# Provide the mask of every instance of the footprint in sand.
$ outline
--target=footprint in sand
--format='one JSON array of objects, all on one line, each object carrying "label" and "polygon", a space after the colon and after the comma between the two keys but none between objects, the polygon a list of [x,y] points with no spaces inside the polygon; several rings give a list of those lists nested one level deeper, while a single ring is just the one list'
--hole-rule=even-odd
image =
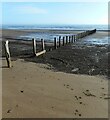
[{"label": "footprint in sand", "polygon": [[25,91],[22,90],[19,92],[23,93]]},{"label": "footprint in sand", "polygon": [[[68,83],[67,85],[65,84],[63,85],[67,88],[71,87],[70,86]],[[75,89],[71,88],[69,89],[72,91]]]},{"label": "footprint in sand", "polygon": [[18,107],[18,104],[15,106]]},{"label": "footprint in sand", "polygon": [[69,88],[69,85],[67,84],[68,85],[64,84],[65,87],[68,88]]},{"label": "footprint in sand", "polygon": [[78,103],[82,104],[82,102],[80,102]]},{"label": "footprint in sand", "polygon": [[81,97],[75,96],[76,100],[78,100],[79,101],[79,105],[80,104],[86,105],[81,101],[80,100],[83,98]]},{"label": "footprint in sand", "polygon": [[53,109],[55,107],[52,106],[51,108]]},{"label": "footprint in sand", "polygon": [[100,88],[103,89],[105,88]]},{"label": "footprint in sand", "polygon": [[7,112],[7,113],[11,113],[12,111],[10,108]]},{"label": "footprint in sand", "polygon": [[77,116],[81,116],[81,112],[80,114],[79,111],[76,109],[74,113],[76,117],[77,114]]},{"label": "footprint in sand", "polygon": [[88,90],[87,90],[83,92],[86,96],[90,96],[97,97],[93,94]]},{"label": "footprint in sand", "polygon": [[82,99],[82,97],[75,96],[75,97],[77,100]]}]

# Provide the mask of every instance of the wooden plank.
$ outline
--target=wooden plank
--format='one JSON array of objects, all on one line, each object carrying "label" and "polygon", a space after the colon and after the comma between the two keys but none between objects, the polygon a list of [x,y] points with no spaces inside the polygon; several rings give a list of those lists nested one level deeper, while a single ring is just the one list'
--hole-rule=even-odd
[{"label": "wooden plank", "polygon": [[36,56],[39,56],[47,52],[45,51],[47,50],[43,50],[43,51],[36,53]]},{"label": "wooden plank", "polygon": [[33,53],[35,57],[36,54],[36,42],[35,38],[32,39],[33,47]]},{"label": "wooden plank", "polygon": [[9,41],[7,40],[5,43],[5,51],[6,57],[8,68],[11,68],[11,60],[10,55],[9,46],[8,45]]}]

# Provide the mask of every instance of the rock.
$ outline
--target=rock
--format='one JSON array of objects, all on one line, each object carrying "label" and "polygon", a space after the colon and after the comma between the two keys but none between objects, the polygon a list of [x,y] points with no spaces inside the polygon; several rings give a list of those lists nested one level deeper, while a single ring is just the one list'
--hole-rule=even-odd
[{"label": "rock", "polygon": [[73,72],[78,72],[79,70],[79,68],[76,68],[71,71]]},{"label": "rock", "polygon": [[89,70],[89,75],[90,75],[96,70],[93,68]]}]

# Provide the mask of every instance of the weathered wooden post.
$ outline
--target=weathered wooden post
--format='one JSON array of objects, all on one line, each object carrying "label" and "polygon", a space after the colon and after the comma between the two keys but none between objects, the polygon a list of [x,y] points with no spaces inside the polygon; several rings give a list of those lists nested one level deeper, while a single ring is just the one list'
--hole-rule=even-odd
[{"label": "weathered wooden post", "polygon": [[81,37],[81,33],[79,33],[79,40]]},{"label": "weathered wooden post", "polygon": [[77,41],[77,33],[76,36],[75,41]]},{"label": "weathered wooden post", "polygon": [[63,37],[63,47],[65,44],[65,37]]},{"label": "weathered wooden post", "polygon": [[68,36],[66,36],[66,44],[68,44]]},{"label": "weathered wooden post", "polygon": [[54,39],[54,48],[57,49],[57,40],[55,36]]},{"label": "weathered wooden post", "polygon": [[8,39],[5,43],[5,51],[6,57],[8,68],[12,67],[11,66],[11,61],[9,49],[8,43],[9,43]]},{"label": "weathered wooden post", "polygon": [[36,42],[35,38],[32,39],[33,47],[33,55],[36,56]]},{"label": "weathered wooden post", "polygon": [[84,32],[84,38],[85,36],[85,30]]},{"label": "weathered wooden post", "polygon": [[69,36],[69,43],[71,43],[71,36]]},{"label": "weathered wooden post", "polygon": [[42,49],[42,51],[46,49],[45,48],[44,39],[41,39]]},{"label": "weathered wooden post", "polygon": [[79,34],[77,34],[77,39],[79,39]]},{"label": "weathered wooden post", "polygon": [[74,36],[72,34],[71,42],[73,43]]},{"label": "weathered wooden post", "polygon": [[76,39],[76,35],[74,35],[74,43]]},{"label": "weathered wooden post", "polygon": [[61,45],[61,36],[59,36],[59,48]]}]

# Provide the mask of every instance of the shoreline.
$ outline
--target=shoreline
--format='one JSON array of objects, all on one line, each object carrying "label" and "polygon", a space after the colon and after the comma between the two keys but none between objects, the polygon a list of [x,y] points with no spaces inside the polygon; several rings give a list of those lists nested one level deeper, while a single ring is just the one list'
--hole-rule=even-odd
[{"label": "shoreline", "polygon": [[[37,59],[34,57],[32,57],[33,53],[32,45],[32,41],[24,40],[18,40],[12,39],[14,40],[8,39],[10,41],[9,45],[12,59],[24,58],[25,61],[29,61],[37,63],[43,63],[52,65],[55,70],[61,71],[74,74],[79,74],[98,75],[103,75],[108,76],[108,62],[106,61],[109,61],[108,55],[109,55],[108,49],[109,45],[82,45],[77,43],[70,44],[57,49],[58,50],[54,50],[54,47],[52,41],[50,44],[50,41],[45,43],[46,50],[47,52],[43,56],[39,56]],[[22,34],[27,34],[27,32],[17,31],[11,30],[5,30],[7,31],[3,31],[3,38],[2,43],[4,44],[4,41],[7,39],[4,39],[5,36],[9,36],[10,35],[11,37],[16,36]],[[94,38],[103,38],[105,35],[105,37],[109,34],[106,32],[97,32],[89,37]],[[41,50],[41,44],[39,41],[37,44],[37,51]],[[3,58],[5,56],[4,47],[2,44],[2,49],[3,49],[2,54]],[[86,38],[81,39],[82,40]],[[76,32],[78,31],[73,31]]]}]

